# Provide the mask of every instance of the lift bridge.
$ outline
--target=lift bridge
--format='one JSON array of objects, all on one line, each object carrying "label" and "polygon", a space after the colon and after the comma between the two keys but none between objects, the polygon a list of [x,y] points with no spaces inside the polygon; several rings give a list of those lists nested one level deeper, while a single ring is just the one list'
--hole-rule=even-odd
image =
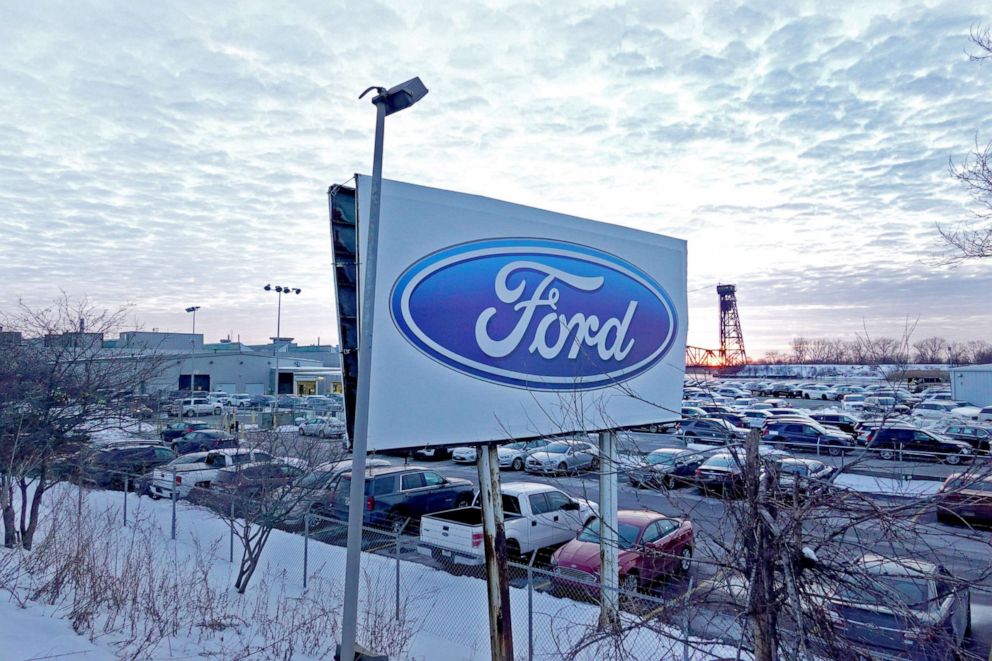
[{"label": "lift bridge", "polygon": [[716,289],[719,297],[720,313],[720,349],[711,349],[693,346],[686,346],[686,368],[708,368],[712,369],[743,366],[747,364],[747,359],[736,298],[736,286],[731,284],[727,285],[718,284]]}]

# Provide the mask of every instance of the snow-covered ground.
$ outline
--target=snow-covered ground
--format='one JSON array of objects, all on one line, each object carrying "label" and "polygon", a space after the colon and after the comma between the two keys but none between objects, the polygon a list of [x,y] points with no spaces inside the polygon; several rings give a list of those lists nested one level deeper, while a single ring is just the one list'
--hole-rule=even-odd
[{"label": "snow-covered ground", "polygon": [[[232,588],[239,553],[232,565],[227,558],[229,527],[209,511],[179,502],[177,540],[170,541],[171,503],[129,495],[129,528],[119,527],[123,493],[85,492],[84,525],[95,526],[114,553],[99,565],[109,572],[135,572],[135,565],[124,560],[128,550],[146,544],[144,573],[195,587],[187,597],[166,598],[164,603],[146,603],[140,598],[119,607],[127,609],[130,625],[161,616],[161,611],[176,608],[174,631],[144,648],[136,647],[133,631],[121,630],[120,613],[108,608],[88,615],[79,625],[79,598],[64,594],[53,607],[26,601],[23,608],[10,594],[16,592],[21,600],[43,580],[22,574],[16,579],[21,587],[0,599],[0,636],[3,658],[59,658],[110,659],[126,653],[135,658],[234,658],[254,650],[254,658],[273,658],[277,644],[284,651],[289,630],[312,627],[313,613],[321,618],[321,626],[303,636],[291,656],[295,659],[326,657],[336,638],[344,576],[344,548],[312,541],[309,546],[309,589],[303,589],[303,537],[273,530],[260,567],[246,595],[237,595]],[[396,561],[392,558],[363,554],[361,637],[374,637],[398,647],[390,658],[460,660],[489,658],[486,591],[484,582],[473,577],[451,575],[419,564],[400,561],[402,627],[394,625]],[[534,659],[558,659],[595,630],[599,609],[593,604],[562,599],[534,591]],[[634,628],[624,638],[621,652],[592,643],[574,659],[642,659],[681,658],[684,644],[678,631],[642,622],[631,614],[623,619]],[[77,490],[65,484],[46,496],[46,509],[55,506],[71,543]],[[516,653],[527,656],[527,590],[511,588]],[[690,658],[698,660],[735,653],[734,649],[695,640]],[[0,550],[1,565],[19,551]],[[67,619],[74,616],[81,632],[76,636]],[[10,584],[12,577],[0,571],[0,579]]]},{"label": "snow-covered ground", "polygon": [[919,364],[903,365],[849,365],[845,364],[791,365],[758,365],[744,366],[735,376],[739,378],[766,377],[801,378],[811,378],[837,377],[867,379],[883,379],[893,373],[903,371],[945,371],[949,369],[949,365],[923,365]]}]

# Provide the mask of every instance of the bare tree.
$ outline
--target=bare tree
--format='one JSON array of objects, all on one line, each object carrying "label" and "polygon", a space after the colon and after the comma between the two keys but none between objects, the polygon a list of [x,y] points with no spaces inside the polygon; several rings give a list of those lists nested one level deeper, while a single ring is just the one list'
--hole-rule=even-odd
[{"label": "bare tree", "polygon": [[[982,146],[977,137],[972,152],[959,163],[950,160],[949,167],[951,175],[964,186],[978,206],[973,219],[950,226],[938,225],[938,230],[946,249],[942,262],[953,264],[969,260],[986,258],[992,256],[992,142]],[[981,62],[992,58],[992,34],[989,27],[980,27],[972,30],[970,38],[978,50],[970,54],[970,60]]]},{"label": "bare tree", "polygon": [[235,466],[224,475],[225,479],[207,487],[193,489],[189,496],[190,500],[208,506],[229,525],[240,546],[241,558],[235,583],[238,592],[244,593],[257,569],[267,542],[274,528],[286,526],[289,520],[303,520],[310,512],[313,505],[329,484],[323,477],[332,478],[336,468],[351,466],[343,444],[312,437],[303,437],[293,433],[261,431],[249,434],[248,441],[251,446],[264,450],[277,459],[271,463]]},{"label": "bare tree", "polygon": [[923,339],[913,344],[916,362],[923,364],[938,364],[944,362],[945,356],[945,352],[948,346],[947,340],[941,337],[936,336]]},{"label": "bare tree", "polygon": [[128,308],[112,310],[98,308],[85,299],[74,300],[64,295],[49,308],[33,309],[24,304],[0,317],[7,333],[0,359],[0,505],[3,509],[4,541],[8,547],[18,542],[30,549],[37,528],[41,502],[46,491],[57,477],[52,474],[52,460],[80,447],[90,433],[119,424],[120,395],[135,391],[160,372],[161,360],[152,350],[133,355],[126,350],[114,352],[103,350],[103,338],[124,325]]}]

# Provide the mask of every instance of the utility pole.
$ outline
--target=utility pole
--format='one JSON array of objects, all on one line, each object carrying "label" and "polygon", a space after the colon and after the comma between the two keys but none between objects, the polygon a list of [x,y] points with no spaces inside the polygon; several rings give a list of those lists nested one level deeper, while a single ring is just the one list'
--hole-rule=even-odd
[{"label": "utility pole", "polygon": [[[192,306],[185,309],[186,313],[192,313],[191,353],[190,354],[190,367],[191,371],[190,380],[190,396],[192,397],[195,393],[195,325],[196,313],[200,308],[202,306]],[[180,406],[180,414],[183,412]]]}]

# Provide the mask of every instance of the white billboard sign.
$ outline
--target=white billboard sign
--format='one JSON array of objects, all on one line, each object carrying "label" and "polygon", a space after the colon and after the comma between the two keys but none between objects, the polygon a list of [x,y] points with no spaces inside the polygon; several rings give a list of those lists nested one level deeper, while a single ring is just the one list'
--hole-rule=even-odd
[{"label": "white billboard sign", "polygon": [[[686,244],[682,240],[495,200],[387,180],[383,182],[371,361],[370,384],[368,446],[370,450],[497,441],[575,431],[610,429],[678,418],[682,394],[686,324]],[[367,224],[371,178],[356,177],[360,256]]]}]

